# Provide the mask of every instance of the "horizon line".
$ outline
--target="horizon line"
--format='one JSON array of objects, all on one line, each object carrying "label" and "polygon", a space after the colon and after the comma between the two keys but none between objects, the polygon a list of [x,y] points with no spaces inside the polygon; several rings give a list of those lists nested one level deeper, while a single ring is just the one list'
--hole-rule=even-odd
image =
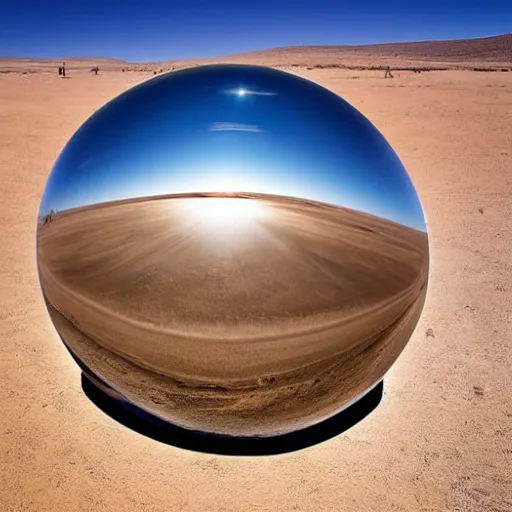
[{"label": "horizon line", "polygon": [[423,212],[423,217],[424,229],[419,229],[409,224],[405,224],[393,219],[362,210],[345,206],[318,200],[286,195],[255,192],[239,191],[220,192],[216,191],[205,191],[201,192],[185,192],[128,197],[124,198],[85,204],[79,204],[63,209],[50,208],[44,213],[39,212],[37,217],[39,222],[45,218],[53,211],[55,215],[67,213],[77,210],[99,207],[108,207],[108,205],[113,205],[124,203],[175,199],[180,198],[184,199],[191,198],[226,198],[256,200],[263,199],[281,198],[304,203],[316,204],[323,207],[333,208],[346,210],[378,219],[422,233],[427,233],[427,222]]},{"label": "horizon line", "polygon": [[268,52],[296,48],[338,48],[342,49],[359,48],[371,48],[386,45],[394,45],[421,44],[434,42],[443,43],[466,41],[474,41],[490,39],[512,37],[512,31],[510,32],[468,38],[446,39],[431,39],[399,41],[384,41],[376,43],[352,44],[303,44],[289,45],[261,48],[257,48],[237,53],[231,53],[208,57],[200,56],[195,57],[177,58],[165,60],[130,61],[114,56],[93,56],[83,55],[52,57],[35,57],[24,55],[12,56],[4,55],[0,55],[0,59],[20,60],[25,59],[39,61],[54,61],[98,59],[113,60],[128,64],[156,64],[164,62],[176,62],[185,61],[190,62],[196,60],[210,60],[240,56],[244,56],[259,52]]}]

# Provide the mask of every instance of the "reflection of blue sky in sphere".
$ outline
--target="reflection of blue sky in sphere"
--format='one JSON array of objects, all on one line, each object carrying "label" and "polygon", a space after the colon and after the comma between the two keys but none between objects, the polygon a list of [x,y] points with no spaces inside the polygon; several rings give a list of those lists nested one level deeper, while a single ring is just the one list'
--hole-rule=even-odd
[{"label": "reflection of blue sky in sphere", "polygon": [[251,66],[223,65],[200,67],[160,76],[131,89],[104,106],[85,123],[67,145],[57,161],[48,181],[40,212],[45,215],[50,209],[61,210],[81,205],[141,196],[195,192],[248,192],[286,195],[330,203],[363,211],[423,230],[425,226],[422,210],[412,183],[396,154],[374,126],[344,100],[314,83],[277,70]]}]

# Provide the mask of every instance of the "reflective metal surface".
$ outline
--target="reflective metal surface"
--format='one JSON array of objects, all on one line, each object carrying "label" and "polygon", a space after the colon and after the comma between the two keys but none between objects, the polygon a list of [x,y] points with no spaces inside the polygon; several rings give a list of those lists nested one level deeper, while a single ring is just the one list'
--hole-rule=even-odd
[{"label": "reflective metal surface", "polygon": [[372,124],[344,100],[316,84],[284,72],[256,66],[220,65],[199,67],[159,76],[127,91],[100,109],[78,130],[61,153],[49,177],[40,210],[37,239],[38,267],[42,289],[52,321],[69,350],[115,391],[144,410],[181,427],[236,436],[272,436],[306,427],[336,414],[379,382],[400,354],[414,330],[424,304],[428,274],[428,241],[422,207],[405,169],[390,146]]}]

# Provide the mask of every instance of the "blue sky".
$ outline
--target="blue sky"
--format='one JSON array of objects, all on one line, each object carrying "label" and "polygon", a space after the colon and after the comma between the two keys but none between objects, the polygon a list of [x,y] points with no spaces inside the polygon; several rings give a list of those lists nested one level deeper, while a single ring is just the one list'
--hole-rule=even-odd
[{"label": "blue sky", "polygon": [[85,122],[62,151],[50,175],[41,206],[41,215],[52,209],[61,210],[76,206],[132,197],[179,193],[239,191],[285,195],[326,202],[367,212],[421,229],[425,227],[422,211],[413,186],[398,157],[377,129],[355,109],[336,95],[311,82],[277,70],[247,66],[207,66],[155,77],[127,91],[106,105]]},{"label": "blue sky", "polygon": [[72,2],[68,0],[20,0],[0,2],[0,56],[25,56],[47,58],[78,56],[103,56],[120,58],[131,61],[147,61],[215,56],[279,46],[310,44],[362,44],[384,42],[483,37],[512,31],[512,2],[501,0],[478,1],[474,0],[431,0],[427,2],[364,0],[357,1],[339,0],[261,0],[254,2],[239,0],[189,0],[182,2],[163,0],[136,1],[132,0],[89,0],[85,2]]}]

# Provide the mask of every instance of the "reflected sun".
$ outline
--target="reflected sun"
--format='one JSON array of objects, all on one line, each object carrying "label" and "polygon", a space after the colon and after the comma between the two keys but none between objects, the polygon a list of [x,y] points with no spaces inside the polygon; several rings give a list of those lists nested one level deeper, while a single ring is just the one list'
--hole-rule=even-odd
[{"label": "reflected sun", "polygon": [[194,217],[201,222],[213,226],[237,226],[245,225],[264,216],[266,209],[262,202],[253,199],[239,198],[215,198],[201,198],[195,200],[192,209]]}]

